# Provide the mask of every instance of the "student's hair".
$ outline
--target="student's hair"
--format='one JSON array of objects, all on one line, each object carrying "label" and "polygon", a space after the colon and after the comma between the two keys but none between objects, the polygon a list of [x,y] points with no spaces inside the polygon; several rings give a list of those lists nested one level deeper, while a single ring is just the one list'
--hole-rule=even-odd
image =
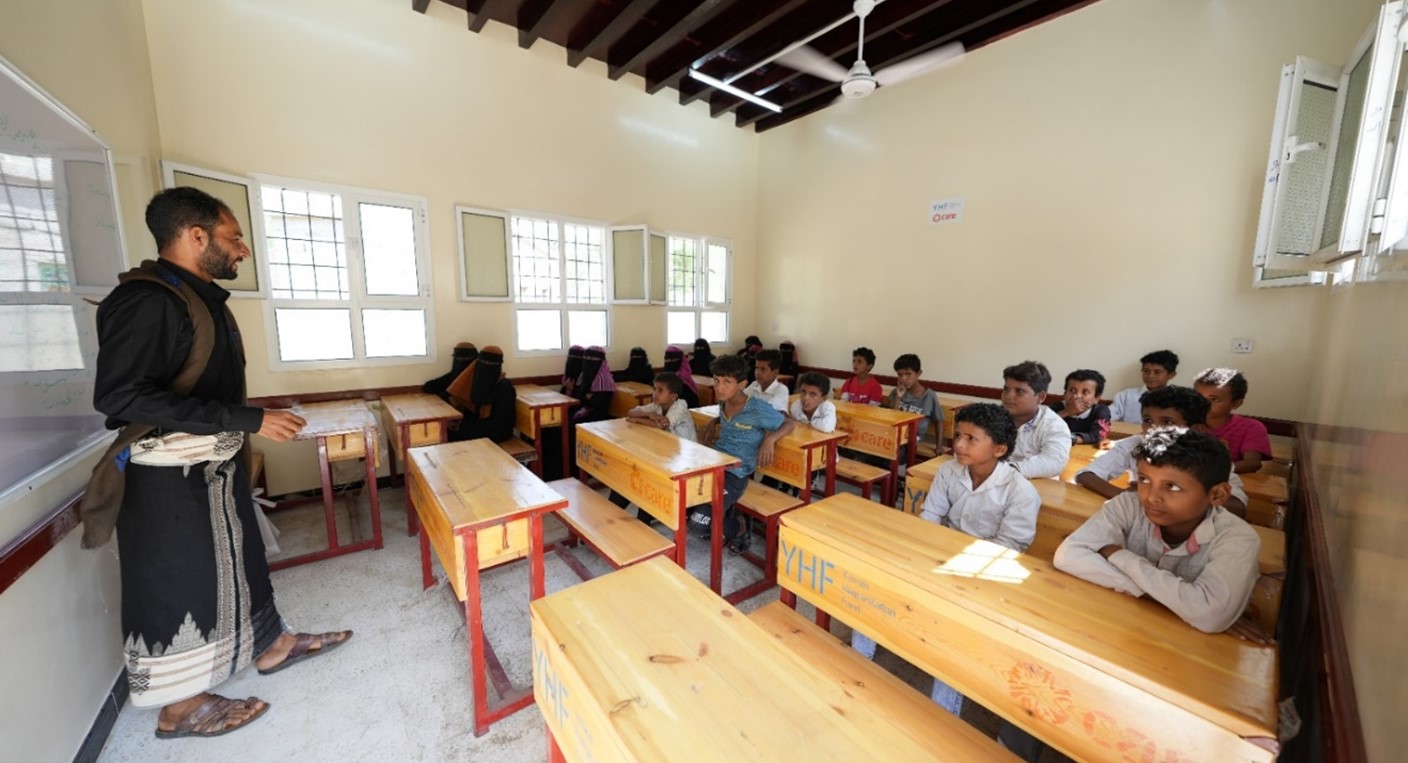
[{"label": "student's hair", "polygon": [[757,352],[754,358],[755,363],[762,362],[768,363],[770,368],[774,370],[780,370],[782,359],[781,351],[774,349],[765,349]]},{"label": "student's hair", "polygon": [[744,359],[736,355],[725,355],[717,358],[710,363],[710,374],[715,377],[727,377],[739,382],[747,380],[747,371]]},{"label": "student's hair", "polygon": [[964,406],[955,413],[955,425],[959,423],[968,423],[983,429],[993,441],[995,445],[1005,445],[1007,450],[1000,460],[1005,460],[1013,453],[1017,435],[1017,428],[1011,416],[1002,405],[993,403],[977,403]]},{"label": "student's hair", "polygon": [[920,358],[915,353],[906,353],[897,357],[893,364],[894,371],[908,370],[917,373],[922,373],[922,366]]},{"label": "student's hair", "polygon": [[214,197],[196,188],[183,186],[160,191],[150,200],[145,212],[145,222],[155,240],[158,251],[163,250],[179,236],[182,231],[192,227],[198,227],[213,235],[214,228],[220,223],[222,212],[232,214],[227,205]]},{"label": "student's hair", "polygon": [[677,396],[682,394],[684,386],[682,380],[676,373],[670,372],[661,372],[654,377],[654,383],[663,385],[668,391]]},{"label": "student's hair", "polygon": [[1041,394],[1048,391],[1052,377],[1046,366],[1040,362],[1028,360],[1012,366],[1006,367],[1003,371],[1003,378],[1024,383],[1030,386],[1034,393]]},{"label": "student's hair", "polygon": [[1228,481],[1228,476],[1232,468],[1230,453],[1225,445],[1214,436],[1196,430],[1179,427],[1162,427],[1153,429],[1144,435],[1143,441],[1134,449],[1134,456],[1154,466],[1169,466],[1187,472],[1196,478],[1205,490]]},{"label": "student's hair", "polygon": [[1174,352],[1165,349],[1151,352],[1140,358],[1141,366],[1145,364],[1154,364],[1162,367],[1170,374],[1176,373],[1177,367],[1179,362],[1179,358]]},{"label": "student's hair", "polygon": [[1099,397],[1104,391],[1106,380],[1103,374],[1095,370],[1089,369],[1079,369],[1068,374],[1064,382],[1067,386],[1073,381],[1093,381],[1096,385],[1096,396]]},{"label": "student's hair", "polygon": [[1193,389],[1186,387],[1169,385],[1160,389],[1146,392],[1141,395],[1139,401],[1142,408],[1155,408],[1177,410],[1183,418],[1188,427],[1205,424],[1210,405],[1207,400]]},{"label": "student's hair", "polygon": [[853,357],[859,357],[865,360],[867,364],[873,367],[876,361],[876,355],[870,348],[862,346],[855,349],[852,354]]},{"label": "student's hair", "polygon": [[1232,395],[1233,400],[1241,400],[1246,397],[1248,390],[1248,383],[1246,379],[1237,369],[1227,368],[1210,368],[1202,370],[1195,379],[1195,383],[1199,383],[1217,387],[1228,387]]},{"label": "student's hair", "polygon": [[829,395],[830,391],[830,381],[828,377],[821,373],[817,372],[806,372],[799,377],[797,384],[799,391],[802,386],[812,386],[818,389],[823,396]]}]

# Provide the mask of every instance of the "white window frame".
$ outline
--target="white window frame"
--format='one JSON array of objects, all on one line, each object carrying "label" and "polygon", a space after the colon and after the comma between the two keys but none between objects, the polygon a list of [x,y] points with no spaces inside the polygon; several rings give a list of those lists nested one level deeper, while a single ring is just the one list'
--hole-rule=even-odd
[{"label": "white window frame", "polygon": [[[510,320],[510,330],[515,357],[525,358],[540,357],[565,357],[572,343],[568,315],[570,311],[600,311],[606,314],[606,343],[602,348],[610,352],[614,338],[614,314],[612,308],[613,267],[611,252],[611,226],[603,221],[525,209],[507,209],[506,228],[510,299],[513,305]],[[559,244],[559,291],[561,298],[556,302],[525,302],[518,299],[518,276],[513,256],[512,221],[514,217],[548,220],[556,225]],[[603,303],[567,302],[565,247],[562,227],[564,223],[602,228],[603,235]],[[558,310],[561,329],[562,347],[557,349],[525,350],[519,348],[518,333],[518,312]]]},{"label": "white window frame", "polygon": [[[457,248],[459,255],[458,269],[459,281],[459,301],[464,302],[490,302],[507,303],[514,302],[513,263],[511,228],[512,213],[502,210],[461,205],[457,205],[455,209]],[[508,292],[506,296],[475,296],[469,294],[469,287],[466,254],[464,247],[464,214],[470,214],[501,218],[504,245]]]},{"label": "white window frame", "polygon": [[[710,341],[711,346],[723,348],[730,345],[733,330],[732,307],[734,264],[733,259],[734,248],[732,239],[673,231],[659,231],[666,239],[666,290],[664,326],[668,343],[669,318],[672,313],[693,313],[695,331],[690,343],[700,338],[701,314],[707,312],[721,312],[725,314],[728,325],[727,335],[722,342]],[[670,254],[668,243],[670,238],[692,239],[698,243],[699,255],[696,260],[696,284],[695,305],[691,306],[669,304],[669,277],[673,269],[669,260]],[[721,302],[708,301],[708,249],[711,245],[722,246],[727,250],[726,261],[725,299]]]},{"label": "white window frame", "polygon": [[[432,364],[437,361],[437,349],[428,233],[428,201],[426,197],[295,178],[254,173],[250,176],[258,193],[252,193],[260,239],[267,246],[263,230],[263,187],[267,185],[341,195],[342,201],[345,243],[347,255],[349,300],[286,299],[270,297],[263,302],[267,351],[271,371],[295,371]],[[415,214],[415,229],[418,296],[367,295],[360,229],[360,213],[356,208],[359,203],[381,204],[411,208]],[[284,361],[280,355],[276,310],[281,309],[343,309],[350,310],[353,358],[342,360]],[[366,356],[364,331],[361,312],[366,309],[417,309],[425,311],[426,355],[370,358]],[[262,282],[272,289],[268,257],[259,263]],[[355,230],[347,221],[355,214],[358,224]]]},{"label": "white window frame", "polygon": [[181,172],[242,186],[245,190],[250,217],[250,230],[244,231],[246,244],[251,248],[252,259],[256,266],[257,290],[227,289],[233,298],[248,298],[269,299],[270,293],[266,270],[258,266],[266,260],[267,242],[264,237],[262,206],[258,197],[256,181],[248,176],[239,176],[193,165],[163,160],[160,163],[163,175],[164,187],[168,189],[176,187],[175,172]]}]

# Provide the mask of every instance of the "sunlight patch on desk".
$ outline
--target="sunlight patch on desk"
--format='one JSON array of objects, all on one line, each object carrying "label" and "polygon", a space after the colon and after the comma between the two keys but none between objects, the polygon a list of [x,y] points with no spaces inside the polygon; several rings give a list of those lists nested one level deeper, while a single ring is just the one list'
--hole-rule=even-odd
[{"label": "sunlight patch on desk", "polygon": [[1021,555],[1010,549],[988,541],[975,540],[960,553],[932,570],[936,574],[948,575],[1007,583],[1022,583],[1031,573],[1021,563]]}]

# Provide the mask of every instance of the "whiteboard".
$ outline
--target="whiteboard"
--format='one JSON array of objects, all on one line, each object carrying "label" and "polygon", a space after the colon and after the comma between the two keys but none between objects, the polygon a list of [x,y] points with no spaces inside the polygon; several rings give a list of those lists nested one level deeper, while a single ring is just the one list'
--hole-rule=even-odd
[{"label": "whiteboard", "polygon": [[84,297],[97,301],[113,287],[126,262],[112,158],[108,146],[90,127],[5,60],[0,57],[0,510],[78,457],[107,442],[103,416],[93,408],[93,384],[97,353],[95,309]]}]

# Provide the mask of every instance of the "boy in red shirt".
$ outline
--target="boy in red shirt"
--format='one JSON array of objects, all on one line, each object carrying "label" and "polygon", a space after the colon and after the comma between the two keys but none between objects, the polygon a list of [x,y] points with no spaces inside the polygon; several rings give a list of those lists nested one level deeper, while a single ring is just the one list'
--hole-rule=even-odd
[{"label": "boy in red shirt", "polygon": [[853,351],[852,365],[855,376],[845,382],[840,390],[840,400],[878,406],[883,402],[884,394],[880,383],[869,374],[876,360],[875,354],[869,347],[860,347]]},{"label": "boy in red shirt", "polygon": [[1233,461],[1233,472],[1246,473],[1260,471],[1263,461],[1272,459],[1272,451],[1265,425],[1255,419],[1234,414],[1234,410],[1241,407],[1248,390],[1247,380],[1238,370],[1229,368],[1209,368],[1199,373],[1194,382],[1194,389],[1208,401],[1210,406],[1206,421],[1207,431],[1227,446]]}]

